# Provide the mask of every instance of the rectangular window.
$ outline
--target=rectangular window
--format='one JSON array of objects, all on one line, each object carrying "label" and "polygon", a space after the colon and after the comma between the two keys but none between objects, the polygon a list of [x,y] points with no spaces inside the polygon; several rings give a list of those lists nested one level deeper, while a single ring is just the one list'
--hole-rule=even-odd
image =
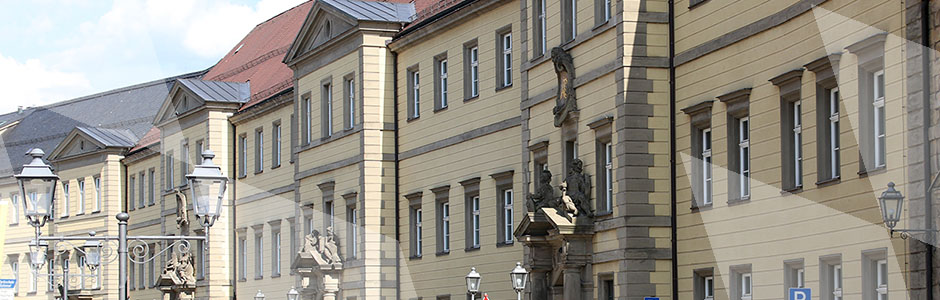
[{"label": "rectangular window", "polygon": [[512,85],[512,36],[511,32],[501,34],[499,41],[501,55],[500,56],[498,69],[501,73],[497,77],[499,80],[499,87],[504,88]]},{"label": "rectangular window", "polygon": [[239,260],[240,264],[239,269],[239,276],[241,280],[245,280],[247,276],[248,260],[247,247],[247,241],[245,237],[241,237],[239,240],[239,249],[238,247],[239,255]]},{"label": "rectangular window", "polygon": [[752,277],[751,273],[745,273],[741,275],[740,285],[741,295],[740,300],[750,300],[752,297]]},{"label": "rectangular window", "polygon": [[[79,203],[78,214],[80,215],[85,213],[85,184],[84,180],[80,180],[78,181],[79,195]],[[14,202],[15,204],[16,200],[14,197]]]},{"label": "rectangular window", "polygon": [[196,275],[197,279],[201,280],[205,278],[206,270],[206,257],[205,244],[203,240],[198,240],[195,242],[196,264]]},{"label": "rectangular window", "polygon": [[94,177],[93,180],[95,190],[94,198],[95,196],[94,211],[92,212],[100,212],[102,203],[101,186],[101,181],[100,177]]},{"label": "rectangular window", "polygon": [[166,157],[166,169],[165,167],[166,177],[167,181],[166,182],[167,187],[166,188],[168,191],[173,189],[174,188],[173,184],[174,180],[174,162],[172,153],[168,153]]},{"label": "rectangular window", "polygon": [[47,255],[46,264],[46,274],[48,274],[47,279],[47,291],[50,292],[55,291],[56,286],[55,277],[56,279],[55,270],[56,270],[53,258]]},{"label": "rectangular window", "polygon": [[709,128],[701,131],[701,139],[702,151],[701,155],[702,159],[702,174],[700,175],[702,179],[702,203],[705,205],[711,205],[713,201],[712,174],[712,148],[711,129]]},{"label": "rectangular window", "polygon": [[62,185],[62,191],[63,189],[62,198],[62,207],[60,208],[60,212],[62,217],[67,217],[69,216],[70,202],[69,183],[67,182],[63,182]]},{"label": "rectangular window", "polygon": [[[139,273],[138,280],[139,280],[138,284],[138,288],[140,289],[144,289],[147,287],[146,284],[146,272],[145,265],[141,264],[138,269]],[[85,264],[84,257],[80,257],[80,261],[79,259],[80,264],[84,265]],[[84,286],[84,282],[83,281],[82,286]]]},{"label": "rectangular window", "polygon": [[505,230],[503,234],[503,242],[508,244],[513,242],[513,189],[507,189],[503,191],[502,202],[502,212],[504,216],[503,219],[504,223],[501,225]]},{"label": "rectangular window", "polygon": [[875,168],[881,168],[886,166],[886,142],[885,125],[886,121],[885,112],[885,85],[884,70],[879,70],[872,75],[873,87],[872,85],[874,98],[872,104],[873,110],[873,118],[874,158],[874,164]]},{"label": "rectangular window", "polygon": [[447,67],[448,63],[446,53],[435,57],[435,67],[434,71],[436,80],[434,84],[435,94],[435,111],[441,110],[447,108],[448,104],[448,88],[447,84],[448,80],[448,71]]},{"label": "rectangular window", "polygon": [[137,265],[134,263],[128,263],[127,265],[129,268],[129,278],[128,282],[129,288],[130,289],[132,290],[136,288],[136,282],[137,284],[136,277],[136,271]]},{"label": "rectangular window", "polygon": [[441,217],[442,249],[443,252],[450,252],[450,207],[448,202],[443,202],[445,203],[441,203]]},{"label": "rectangular window", "polygon": [[562,32],[561,36],[562,36],[563,43],[569,42],[575,39],[577,34],[577,0],[562,0],[562,27],[561,25]]},{"label": "rectangular window", "polygon": [[196,143],[196,150],[197,152],[195,156],[196,158],[196,162],[197,164],[201,164],[203,163],[203,159],[202,154],[203,153],[205,149],[203,140],[197,140]]},{"label": "rectangular window", "polygon": [[831,178],[836,178],[840,177],[840,133],[839,124],[840,120],[839,95],[839,88],[834,88],[830,90],[828,103],[829,109],[829,142],[830,170]]},{"label": "rectangular window", "polygon": [[714,277],[712,276],[706,276],[708,277],[704,277],[704,287],[703,291],[704,296],[703,300],[709,300],[714,299]]},{"label": "rectangular window", "polygon": [[148,200],[149,205],[154,205],[155,203],[155,197],[156,193],[155,184],[155,169],[150,169],[149,172],[149,188],[148,192],[149,202]]},{"label": "rectangular window", "polygon": [[32,293],[36,293],[38,289],[38,269],[35,273],[33,270],[30,270],[30,281],[29,292]]},{"label": "rectangular window", "polygon": [[875,294],[877,295],[876,300],[887,300],[888,296],[888,277],[887,260],[882,259],[875,262],[875,274],[876,272],[875,281]]},{"label": "rectangular window", "polygon": [[479,93],[479,52],[476,38],[463,44],[463,81],[464,101],[477,97],[478,97]]},{"label": "rectangular window", "polygon": [[331,136],[333,131],[332,124],[332,108],[333,110],[332,101],[332,84],[328,81],[322,85],[321,100],[322,101],[321,108],[321,135],[323,138],[327,138]]},{"label": "rectangular window", "polygon": [[831,270],[831,274],[832,276],[829,283],[831,288],[832,294],[832,300],[842,300],[842,265],[840,264],[830,266]]},{"label": "rectangular window", "polygon": [[303,145],[309,144],[312,140],[312,132],[311,128],[312,124],[312,110],[310,96],[308,93],[303,96],[301,110],[303,125],[302,123],[303,137]]},{"label": "rectangular window", "polygon": [[[817,84],[817,117],[817,151],[818,155],[817,164],[817,184],[825,183],[840,178],[840,117],[839,88],[834,86],[833,80],[828,80],[823,84]],[[826,87],[831,85],[831,89]]]},{"label": "rectangular window", "polygon": [[14,208],[10,209],[11,213],[11,219],[9,223],[12,225],[14,225],[18,224],[19,218],[19,209],[21,205],[19,202],[18,194],[15,193],[11,194],[11,204]]},{"label": "rectangular window", "polygon": [[128,192],[128,210],[132,210],[136,207],[140,207],[136,202],[135,197],[138,195],[135,193],[136,185],[136,177],[132,175],[132,176],[129,177]]},{"label": "rectangular window", "polygon": [[354,206],[350,206],[348,210],[349,222],[350,238],[349,247],[348,245],[349,253],[346,255],[350,258],[356,258],[358,251],[359,237],[358,214],[358,210]]},{"label": "rectangular window", "polygon": [[258,128],[255,132],[255,172],[257,173],[262,172],[264,167],[263,165],[264,151],[263,152],[264,139],[263,128]]},{"label": "rectangular window", "polygon": [[272,251],[271,255],[272,263],[272,270],[271,272],[272,276],[279,276],[281,268],[281,234],[279,228],[275,228],[272,236]]},{"label": "rectangular window", "polygon": [[185,176],[189,171],[190,159],[190,155],[188,142],[184,141],[181,146],[180,157],[180,163],[181,167],[180,186],[185,186],[188,184]]},{"label": "rectangular window", "polygon": [[[613,208],[613,201],[614,197],[613,190],[614,182],[613,163],[613,152],[612,143],[598,140],[597,144],[598,148],[598,156],[600,163],[598,165],[599,183],[598,190],[599,200],[596,205],[598,212],[612,212]],[[536,172],[541,173],[541,169]]]},{"label": "rectangular window", "polygon": [[843,300],[843,271],[841,257],[839,254],[826,257],[821,257],[819,266],[820,274],[820,279],[819,286],[821,290],[820,293],[820,299],[825,300]]},{"label": "rectangular window", "polygon": [[601,280],[601,285],[600,294],[598,298],[601,300],[615,300],[615,289],[614,282],[613,278],[609,277]]},{"label": "rectangular window", "polygon": [[608,21],[611,17],[611,0],[595,0],[594,5],[595,27],[599,26],[603,24]]},{"label": "rectangular window", "polygon": [[334,225],[334,220],[335,216],[334,209],[334,202],[332,201],[326,201],[324,207],[324,212],[326,219],[326,226],[331,227],[335,226]]},{"label": "rectangular window", "polygon": [[[155,260],[150,260],[148,263],[148,273],[151,279],[152,280],[148,281],[148,286],[152,288],[153,287],[155,286],[157,275],[155,272]],[[158,251],[157,250],[158,244],[151,244],[151,254],[150,252],[151,257],[155,257],[156,256]],[[97,267],[96,272],[100,270],[101,269]]]},{"label": "rectangular window", "polygon": [[139,203],[139,207],[141,208],[145,207],[146,198],[145,193],[146,192],[145,187],[146,174],[145,172],[141,172],[137,175],[139,176],[138,193]]},{"label": "rectangular window", "polygon": [[422,249],[423,245],[422,238],[423,233],[422,228],[423,228],[422,221],[422,208],[413,208],[413,214],[414,222],[413,229],[415,242],[413,244],[414,248],[412,252],[414,257],[422,257]]},{"label": "rectangular window", "polygon": [[792,179],[795,184],[795,187],[802,187],[802,162],[803,158],[802,147],[802,112],[801,101],[796,101],[791,103],[792,107],[791,111],[792,113],[792,144],[791,146],[793,150],[792,154],[793,156],[793,177]]},{"label": "rectangular window", "polygon": [[545,54],[547,49],[546,8],[547,0],[535,0],[533,10],[533,26],[532,26],[535,39],[534,46],[534,50],[535,56],[540,56]]},{"label": "rectangular window", "polygon": [[411,68],[413,69],[409,69],[408,76],[408,110],[408,119],[415,119],[420,117],[420,73],[418,72],[417,65]]},{"label": "rectangular window", "polygon": [[746,117],[739,120],[738,125],[738,152],[739,166],[738,175],[739,194],[742,199],[750,197],[750,157],[749,128],[750,130],[749,122],[749,118]]},{"label": "rectangular window", "polygon": [[239,159],[239,177],[247,177],[247,164],[248,160],[247,155],[248,148],[247,135],[243,134],[239,137],[239,154],[238,152]]},{"label": "rectangular window", "polygon": [[255,278],[257,279],[263,277],[263,256],[264,246],[262,234],[259,233],[255,235],[255,247],[254,251],[255,269]]},{"label": "rectangular window", "polygon": [[273,139],[272,150],[272,168],[279,167],[281,164],[282,142],[282,129],[280,120],[273,125],[272,130]]},{"label": "rectangular window", "polygon": [[355,76],[354,74],[349,74],[344,80],[344,107],[345,129],[354,128],[356,123],[356,116],[357,112],[356,107],[356,99]]},{"label": "rectangular window", "polygon": [[784,263],[784,288],[783,292],[785,296],[788,295],[790,288],[805,288],[805,271],[803,262],[802,258],[798,260],[789,261]]},{"label": "rectangular window", "polygon": [[472,229],[472,246],[476,248],[480,248],[480,229],[481,225],[480,214],[480,200],[479,196],[476,196],[471,199]]}]

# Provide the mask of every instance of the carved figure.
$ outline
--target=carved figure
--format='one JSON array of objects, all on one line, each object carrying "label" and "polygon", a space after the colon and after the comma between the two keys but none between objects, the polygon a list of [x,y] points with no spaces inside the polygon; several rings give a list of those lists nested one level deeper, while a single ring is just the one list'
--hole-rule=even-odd
[{"label": "carved figure", "polygon": [[339,256],[337,240],[332,226],[326,228],[326,235],[320,238],[324,240],[319,244],[322,248],[320,252],[326,258],[332,263],[340,263],[341,259]]},{"label": "carved figure", "polygon": [[194,274],[194,258],[189,250],[183,253],[179,257],[177,265],[177,270],[179,279],[181,279],[182,283],[188,285],[195,285],[196,281]]},{"label": "carved figure", "polygon": [[593,217],[593,213],[590,206],[589,199],[590,184],[587,175],[583,174],[583,162],[579,159],[574,159],[571,163],[568,175],[563,183],[563,197],[562,201],[565,201],[564,197],[568,197],[572,203],[576,206],[577,210],[576,215],[585,215],[589,217]]},{"label": "carved figure", "polygon": [[557,206],[557,199],[551,186],[552,173],[548,170],[542,170],[538,186],[534,194],[531,193],[527,195],[529,210],[532,211],[536,211],[544,207],[553,207]]},{"label": "carved figure", "polygon": [[328,227],[326,235],[322,236],[317,230],[313,230],[313,232],[305,237],[304,244],[301,253],[306,253],[312,256],[319,265],[328,265],[334,263],[341,263],[341,259],[338,255],[338,248],[335,239],[333,238],[332,227]]},{"label": "carved figure", "polygon": [[551,56],[557,76],[557,89],[556,104],[553,109],[554,117],[554,127],[561,127],[570,114],[578,111],[576,100],[575,91],[573,84],[574,78],[574,67],[572,57],[560,47],[554,47],[551,51]]},{"label": "carved figure", "polygon": [[568,193],[567,187],[567,183],[562,182],[559,188],[562,193],[560,205],[559,209],[563,211],[567,214],[568,219],[571,220],[579,214],[577,206],[574,201]]},{"label": "carved figure", "polygon": [[186,233],[183,231],[188,231],[189,225],[188,213],[187,206],[187,200],[185,194],[176,188],[175,193],[177,201],[177,218],[176,216],[177,227],[181,232],[181,234]]}]

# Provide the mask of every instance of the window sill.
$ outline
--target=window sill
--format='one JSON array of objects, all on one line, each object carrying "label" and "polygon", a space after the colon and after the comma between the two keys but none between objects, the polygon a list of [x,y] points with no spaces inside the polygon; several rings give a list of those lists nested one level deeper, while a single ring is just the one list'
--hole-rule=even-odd
[{"label": "window sill", "polygon": [[497,92],[501,92],[500,91],[508,89],[512,87],[512,84],[508,84],[510,85],[506,85],[498,87],[493,91]]},{"label": "window sill", "polygon": [[508,247],[510,247],[514,245],[514,242],[508,242],[502,241],[504,242],[499,242],[496,244],[497,248]]},{"label": "window sill", "polygon": [[441,112],[447,110],[448,107],[446,105],[445,107],[437,108],[435,108],[433,112],[436,113]]},{"label": "window sill", "polygon": [[841,179],[838,175],[835,177],[821,180],[816,182],[815,184],[820,187],[822,186],[826,186],[835,184],[840,183]]},{"label": "window sill", "polygon": [[280,168],[282,166],[279,164],[277,165],[275,165],[271,167],[272,170]]},{"label": "window sill", "polygon": [[613,216],[613,211],[611,210],[606,210],[608,211],[604,211],[595,213],[595,218],[598,219],[605,219],[609,218]]},{"label": "window sill", "polygon": [[690,208],[692,212],[697,212],[706,211],[712,209],[713,205],[711,202],[710,204],[698,205],[694,205]]},{"label": "window sill", "polygon": [[279,278],[282,276],[279,274],[274,274],[273,276],[272,274],[270,278],[274,279],[275,278]]},{"label": "window sill", "polygon": [[[597,31],[609,23],[610,23],[610,19],[609,19],[595,25],[592,29],[592,31]],[[611,17],[613,17],[612,15]]]},{"label": "window sill", "polygon": [[236,178],[238,179],[242,179],[247,178],[247,174],[243,174],[241,175],[240,175]]},{"label": "window sill", "polygon": [[263,170],[256,170],[254,173],[254,175],[257,175],[263,173]]},{"label": "window sill", "polygon": [[79,212],[81,213],[78,213],[74,216],[78,217],[76,216],[81,216],[85,214],[84,212]]},{"label": "window sill", "polygon": [[344,128],[344,130],[342,131],[347,132],[352,131],[356,129],[355,126],[351,126],[353,127],[348,127]]},{"label": "window sill", "polygon": [[95,210],[97,211],[93,211],[90,213],[95,214],[102,212],[99,210]]},{"label": "window sill", "polygon": [[420,119],[420,116],[415,117],[413,116],[409,116],[406,121],[407,122],[412,122],[416,120]]},{"label": "window sill", "polygon": [[242,278],[238,279],[238,282],[247,282],[247,279],[245,278]]},{"label": "window sill", "polygon": [[466,98],[462,101],[465,102],[469,102],[475,100],[479,98],[479,95],[475,95],[477,96],[472,96],[468,98]]},{"label": "window sill", "polygon": [[322,142],[329,140],[334,136],[331,133],[330,135],[324,136],[319,139]]},{"label": "window sill", "polygon": [[68,219],[69,217],[69,215],[63,215],[65,216],[60,216],[59,219]]},{"label": "window sill", "polygon": [[800,186],[792,187],[783,189],[780,193],[783,194],[796,194],[802,192],[803,188],[803,187],[801,184]]},{"label": "window sill", "polygon": [[732,206],[741,204],[745,203],[750,202],[750,196],[746,196],[748,197],[733,198],[728,200],[727,202],[728,206]]},{"label": "window sill", "polygon": [[253,278],[255,279],[253,280],[261,280],[265,278],[262,276],[257,276]]},{"label": "window sill", "polygon": [[860,177],[865,177],[873,175],[881,174],[886,172],[886,166],[882,166],[871,170],[864,170],[858,171],[859,178]]},{"label": "window sill", "polygon": [[481,249],[479,246],[474,246],[476,247],[471,247],[465,248],[465,252],[469,252],[478,251]]},{"label": "window sill", "polygon": [[437,251],[436,256],[445,256],[450,254],[450,251],[440,251],[442,252],[438,252]]},{"label": "window sill", "polygon": [[408,258],[411,260],[419,260],[423,257],[419,255],[413,255]]}]

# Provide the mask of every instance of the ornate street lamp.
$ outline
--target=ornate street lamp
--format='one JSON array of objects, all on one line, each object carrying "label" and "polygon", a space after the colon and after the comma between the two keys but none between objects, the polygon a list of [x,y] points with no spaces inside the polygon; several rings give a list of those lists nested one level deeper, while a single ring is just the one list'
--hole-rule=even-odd
[{"label": "ornate street lamp", "polygon": [[194,167],[194,171],[186,176],[190,183],[193,207],[196,215],[203,219],[203,226],[207,228],[212,226],[220,214],[222,198],[226,189],[226,185],[228,178],[221,173],[221,168],[213,164],[212,160],[215,156],[211,150],[206,150],[202,153],[203,159],[203,163]]},{"label": "ornate street lamp", "polygon": [[45,264],[47,252],[48,242],[44,241],[40,241],[33,239],[28,246],[30,250],[30,264],[33,269],[37,270],[41,268]]},{"label": "ornate street lamp", "polygon": [[[85,260],[85,264],[93,270],[99,266],[101,262],[101,257],[102,241],[90,239],[85,241],[84,245],[82,247],[82,251],[84,254]],[[93,238],[97,233],[94,231],[89,232],[89,236]]]},{"label": "ornate street lamp", "polygon": [[255,300],[265,300],[266,297],[265,296],[261,291],[262,290],[258,290],[257,294],[254,297]]},{"label": "ornate street lamp", "polygon": [[895,184],[892,182],[888,182],[888,189],[883,192],[879,199],[881,207],[883,220],[886,226],[892,231],[900,219],[904,196],[899,191],[895,189]]},{"label": "ornate street lamp", "polygon": [[52,168],[44,163],[42,159],[45,153],[40,148],[34,148],[26,154],[32,157],[32,161],[24,166],[20,174],[14,176],[18,181],[21,194],[24,200],[25,214],[30,225],[36,228],[37,232],[45,223],[49,219],[52,204],[54,200],[56,183],[59,177],[52,172]]},{"label": "ornate street lamp", "polygon": [[527,281],[528,273],[526,269],[522,267],[521,263],[518,261],[516,266],[510,273],[513,288],[517,294],[517,299],[521,300],[521,294],[525,289]]},{"label": "ornate street lamp", "polygon": [[468,292],[472,295],[471,299],[474,299],[476,294],[480,292],[480,285],[482,278],[480,274],[476,272],[475,267],[472,267],[470,272],[466,276],[467,288]]},{"label": "ornate street lamp", "polygon": [[290,290],[288,291],[287,295],[287,299],[290,300],[298,300],[299,298],[299,292],[292,286]]}]

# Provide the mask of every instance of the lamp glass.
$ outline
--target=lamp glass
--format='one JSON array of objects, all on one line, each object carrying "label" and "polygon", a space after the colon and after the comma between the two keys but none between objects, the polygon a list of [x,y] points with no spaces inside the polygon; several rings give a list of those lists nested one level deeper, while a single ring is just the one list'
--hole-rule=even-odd
[{"label": "lamp glass", "polygon": [[265,295],[259,290],[257,294],[254,297],[255,300],[263,300],[265,299]]},{"label": "lamp glass", "polygon": [[194,207],[195,215],[204,219],[204,225],[208,227],[212,225],[219,216],[221,208],[221,204],[226,188],[227,178],[221,172],[221,168],[213,164],[212,160],[215,156],[209,149],[202,153],[203,163],[196,166],[191,174],[185,175],[190,184],[192,200]]},{"label": "lamp glass", "polygon": [[30,245],[31,250],[30,253],[30,262],[32,267],[37,270],[42,267],[45,263],[46,259],[46,250],[38,246]]},{"label": "lamp glass", "polygon": [[888,184],[888,189],[883,192],[879,199],[881,207],[883,220],[886,226],[893,229],[900,219],[904,196],[894,188],[895,184],[892,182]]},{"label": "lamp glass", "polygon": [[101,244],[97,242],[93,241],[88,241],[83,247],[84,254],[85,260],[86,265],[87,265],[93,269],[100,265],[101,249]]},{"label": "lamp glass", "polygon": [[522,267],[521,263],[517,263],[516,267],[510,272],[512,282],[512,286],[516,291],[520,291],[524,290],[527,282],[528,273],[526,269]]},{"label": "lamp glass", "polygon": [[474,294],[478,293],[480,289],[480,286],[482,279],[479,273],[476,272],[475,268],[472,268],[470,273],[466,277],[467,285],[467,289],[469,293]]},{"label": "lamp glass", "polygon": [[52,203],[57,182],[57,178],[19,178],[19,182],[21,193],[24,197],[23,201],[25,210],[25,215],[31,224],[41,223],[50,216]]},{"label": "lamp glass", "polygon": [[298,300],[299,298],[299,292],[293,287],[291,287],[287,294],[287,299],[290,300]]}]

